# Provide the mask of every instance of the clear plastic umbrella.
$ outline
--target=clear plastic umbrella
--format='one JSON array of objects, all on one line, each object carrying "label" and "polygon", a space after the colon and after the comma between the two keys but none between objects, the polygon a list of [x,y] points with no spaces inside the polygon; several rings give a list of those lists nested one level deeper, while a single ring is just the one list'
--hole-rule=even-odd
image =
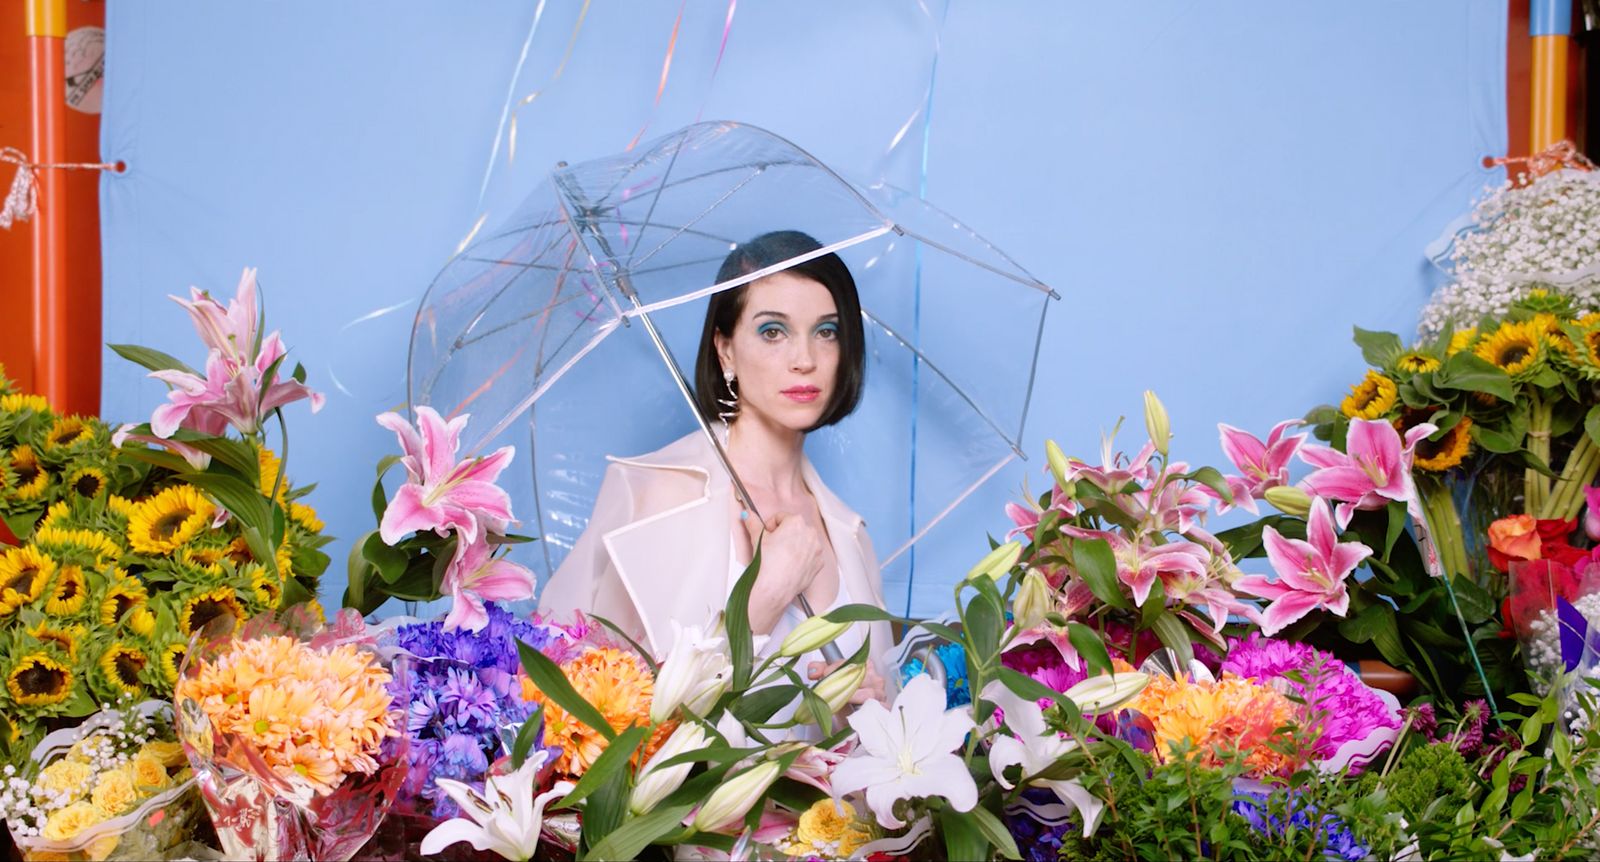
[{"label": "clear plastic umbrella", "polygon": [[[859,409],[843,422],[808,435],[807,450],[825,483],[865,519],[883,565],[885,596],[892,610],[906,603],[914,582],[912,546],[985,481],[1018,456],[1045,313],[1054,292],[960,223],[921,200],[884,186],[853,186],[797,146],[763,129],[735,123],[699,123],[654,141],[633,152],[556,169],[510,218],[450,259],[427,292],[415,321],[409,364],[411,404],[430,404],[444,414],[472,413],[466,444],[473,450],[509,442],[528,454],[510,488],[524,530],[542,539],[517,551],[547,579],[585,528],[609,455],[632,456],[655,450],[699,426],[716,444],[715,417],[699,417],[691,402],[689,380],[709,296],[826,252],[838,252],[857,280],[867,341],[866,384]],[[821,242],[822,250],[731,281],[714,282],[721,261],[736,244],[772,230],[802,230]]]}]

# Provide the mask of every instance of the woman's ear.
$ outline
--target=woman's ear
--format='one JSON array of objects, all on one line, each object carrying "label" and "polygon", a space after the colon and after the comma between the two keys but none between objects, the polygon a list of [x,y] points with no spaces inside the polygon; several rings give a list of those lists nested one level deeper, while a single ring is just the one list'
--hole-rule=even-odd
[{"label": "woman's ear", "polygon": [[713,332],[713,343],[719,360],[720,368],[724,375],[734,369],[731,347],[731,341],[729,337],[720,332]]}]

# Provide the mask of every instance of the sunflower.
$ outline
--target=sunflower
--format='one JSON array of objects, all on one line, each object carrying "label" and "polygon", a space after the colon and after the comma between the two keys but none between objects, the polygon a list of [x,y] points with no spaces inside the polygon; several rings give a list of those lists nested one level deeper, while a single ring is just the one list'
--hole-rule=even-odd
[{"label": "sunflower", "polygon": [[116,574],[100,605],[100,621],[102,625],[110,626],[116,624],[132,611],[144,607],[148,599],[148,594],[143,584],[136,579],[125,574]]},{"label": "sunflower", "polygon": [[282,589],[280,583],[269,575],[263,567],[255,566],[251,573],[251,582],[252,590],[257,600],[269,610],[276,610],[282,597]]},{"label": "sunflower", "polygon": [[107,506],[108,510],[125,518],[130,517],[137,507],[136,501],[114,494],[108,497],[107,502]]},{"label": "sunflower", "polygon": [[93,434],[92,427],[77,416],[62,416],[57,419],[46,436],[45,448],[51,450],[64,449],[91,438]]},{"label": "sunflower", "polygon": [[311,506],[295,502],[289,504],[289,516],[292,521],[312,533],[320,533],[325,527],[324,522],[318,518],[316,510]]},{"label": "sunflower", "polygon": [[139,635],[148,638],[154,634],[156,626],[156,618],[149,608],[144,606],[140,606],[132,609],[127,616],[126,620],[130,630]]},{"label": "sunflower", "polygon": [[1438,440],[1426,438],[1419,441],[1415,446],[1413,463],[1416,468],[1436,472],[1442,472],[1460,464],[1469,452],[1471,447],[1470,432],[1472,422],[1470,418],[1464,417]]},{"label": "sunflower", "polygon": [[26,632],[32,637],[45,644],[54,644],[72,661],[76,661],[79,646],[87,635],[87,629],[82,625],[56,626],[47,621],[42,621]]},{"label": "sunflower", "polygon": [[228,587],[221,587],[209,591],[193,595],[184,602],[180,616],[180,628],[186,636],[191,636],[197,631],[202,629],[212,621],[224,615],[230,615],[237,621],[242,621],[247,616],[234,590]]},{"label": "sunflower", "polygon": [[107,480],[104,472],[97,468],[91,467],[86,467],[73,472],[67,482],[67,486],[71,492],[80,498],[88,500],[96,499],[104,493],[107,487]]},{"label": "sunflower", "polygon": [[16,393],[0,396],[0,412],[16,413],[24,410],[47,415],[50,411],[50,405],[47,399],[38,395]]},{"label": "sunflower", "polygon": [[1483,339],[1474,350],[1477,355],[1515,378],[1524,379],[1532,375],[1537,369],[1539,361],[1543,356],[1539,331],[1530,322],[1516,323],[1508,321],[1500,325],[1494,332]]},{"label": "sunflower", "polygon": [[7,470],[11,476],[11,483],[17,498],[23,500],[37,499],[44,491],[49,481],[49,475],[39,462],[35,451],[29,445],[20,445],[11,450]]},{"label": "sunflower", "polygon": [[242,567],[255,561],[247,541],[242,537],[235,537],[222,552],[222,556],[232,561],[236,567]]},{"label": "sunflower", "polygon": [[36,529],[32,541],[34,545],[60,555],[64,558],[77,556],[84,553],[92,554],[97,567],[118,560],[123,555],[123,549],[111,536],[94,530],[86,529],[64,528],[53,524]]},{"label": "sunflower", "polygon": [[1387,377],[1369,368],[1360,384],[1351,387],[1351,394],[1341,402],[1341,410],[1346,417],[1352,418],[1375,419],[1385,414],[1396,404],[1397,390],[1395,383]]},{"label": "sunflower", "polygon": [[1452,356],[1473,346],[1478,336],[1477,327],[1471,327],[1457,330],[1452,334],[1450,342],[1446,349],[1446,356]]},{"label": "sunflower", "polygon": [[51,504],[47,509],[46,514],[39,522],[38,527],[64,527],[73,516],[70,505],[67,501],[62,500]]},{"label": "sunflower", "polygon": [[121,691],[131,694],[139,693],[142,685],[140,675],[148,665],[148,658],[143,650],[122,642],[114,642],[101,656],[99,666],[107,678]]},{"label": "sunflower", "polygon": [[1438,369],[1441,364],[1439,359],[1425,352],[1413,349],[1402,353],[1395,361],[1395,366],[1399,371],[1409,374],[1427,373]]},{"label": "sunflower", "polygon": [[1554,315],[1547,313],[1541,313],[1535,315],[1527,324],[1536,331],[1550,349],[1551,354],[1560,358],[1570,359],[1576,356],[1576,349],[1562,327],[1561,321]]},{"label": "sunflower", "polygon": [[179,677],[183,662],[187,654],[187,644],[183,642],[176,642],[165,647],[161,654],[160,665],[163,674],[169,683],[175,684]]},{"label": "sunflower", "polygon": [[286,543],[275,552],[275,560],[278,577],[285,582],[294,576],[292,554]]},{"label": "sunflower", "polygon": [[55,617],[66,617],[78,613],[83,607],[87,599],[88,591],[86,580],[81,568],[74,565],[62,565],[46,605],[46,612]]},{"label": "sunflower", "polygon": [[59,703],[67,699],[72,689],[73,675],[70,668],[46,654],[36,652],[25,655],[11,669],[6,678],[7,689],[16,703],[21,706],[45,706]]},{"label": "sunflower", "polygon": [[[270,449],[263,447],[258,450],[259,488],[263,496],[270,496],[281,505],[287,506],[286,496],[289,485],[287,477],[279,475],[282,468],[282,462]],[[272,493],[275,487],[277,493]]]},{"label": "sunflower", "polygon": [[32,546],[8,549],[0,558],[0,615],[11,613],[20,607],[36,600],[43,592],[57,568],[56,561]]},{"label": "sunflower", "polygon": [[189,542],[204,528],[214,514],[215,506],[197,489],[188,485],[174,485],[147,499],[137,503],[129,516],[128,536],[131,547],[137,552],[152,554],[166,554]]}]

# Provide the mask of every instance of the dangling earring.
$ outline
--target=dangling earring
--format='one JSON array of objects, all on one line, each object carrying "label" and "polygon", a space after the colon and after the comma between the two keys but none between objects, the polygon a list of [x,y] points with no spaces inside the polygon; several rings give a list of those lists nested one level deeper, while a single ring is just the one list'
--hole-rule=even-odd
[{"label": "dangling earring", "polygon": [[736,378],[733,371],[724,369],[723,376],[725,386],[729,394],[729,398],[718,398],[717,403],[721,404],[725,409],[718,414],[723,424],[724,432],[728,431],[730,421],[738,416],[739,408],[739,397],[735,386]]}]

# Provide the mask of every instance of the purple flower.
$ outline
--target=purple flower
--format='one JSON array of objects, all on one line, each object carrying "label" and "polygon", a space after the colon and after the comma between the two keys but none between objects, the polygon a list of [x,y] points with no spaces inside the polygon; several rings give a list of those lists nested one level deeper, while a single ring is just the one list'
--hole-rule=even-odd
[{"label": "purple flower", "polygon": [[[1220,670],[1268,683],[1304,701],[1320,731],[1313,751],[1320,760],[1330,758],[1345,742],[1362,739],[1378,728],[1399,727],[1400,721],[1381,698],[1332,655],[1305,644],[1262,637],[1254,632],[1247,640],[1234,641]],[[1351,772],[1359,772],[1359,767],[1352,763]]]},{"label": "purple flower", "polygon": [[[1320,813],[1314,804],[1302,802],[1298,794],[1292,793],[1271,795],[1245,792],[1238,795],[1233,805],[1233,812],[1240,817],[1257,833],[1270,838],[1280,838],[1289,827],[1299,831],[1315,831],[1322,844],[1323,858],[1329,860],[1346,860],[1353,862],[1366,858],[1368,848],[1359,841],[1347,825],[1333,813]],[[1272,811],[1283,811],[1279,815]]]},{"label": "purple flower", "polygon": [[1412,730],[1430,743],[1438,741],[1436,734],[1438,726],[1437,717],[1432,703],[1424,703],[1414,707],[1408,708],[1406,712],[1411,721]]},{"label": "purple flower", "polygon": [[1462,719],[1457,729],[1456,746],[1458,751],[1465,757],[1475,757],[1481,754],[1484,740],[1484,733],[1488,711],[1486,702],[1480,698],[1466,702]]}]

